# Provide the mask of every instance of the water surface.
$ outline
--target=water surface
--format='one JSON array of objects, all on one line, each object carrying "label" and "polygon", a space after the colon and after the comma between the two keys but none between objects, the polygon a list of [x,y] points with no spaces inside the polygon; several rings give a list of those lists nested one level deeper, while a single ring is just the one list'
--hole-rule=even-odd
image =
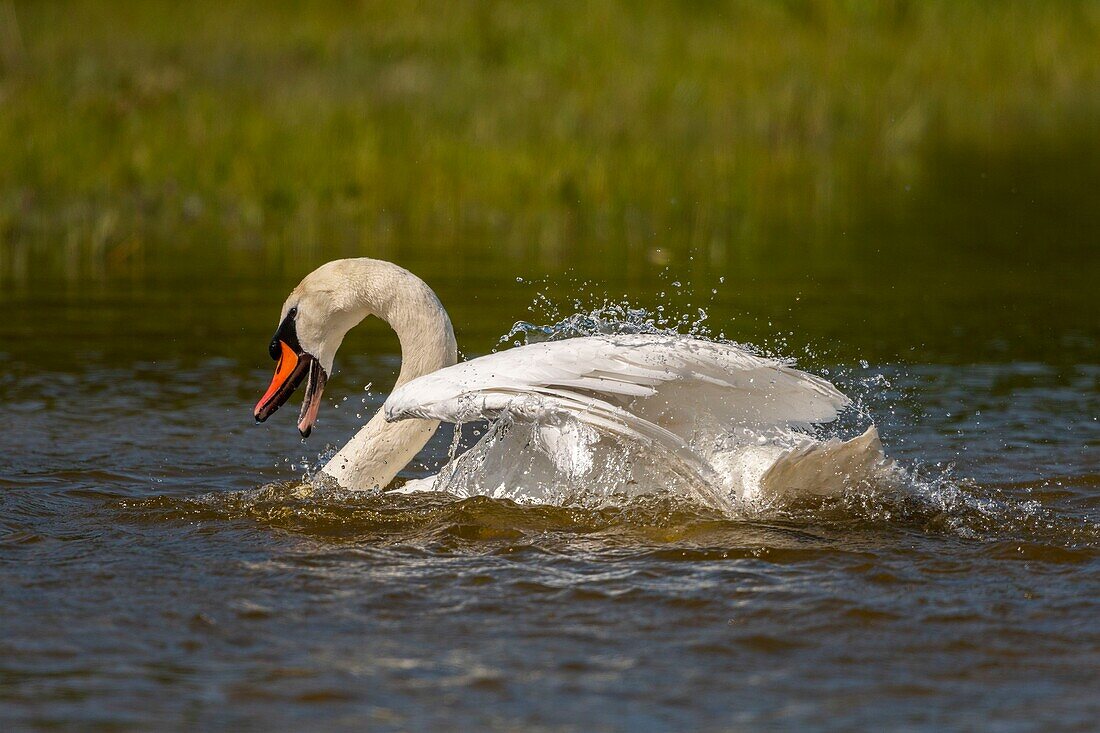
[{"label": "water surface", "polygon": [[[388,730],[727,730],[775,725],[843,730],[884,725],[896,728],[1090,729],[1100,712],[1095,689],[1100,669],[1100,351],[1087,273],[951,272],[929,266],[892,276],[737,274],[578,285],[559,277],[546,286],[518,283],[508,267],[447,277],[446,266],[408,262],[440,288],[467,356],[489,351],[516,320],[548,317],[546,305],[527,310],[541,288],[567,314],[577,293],[583,301],[621,294],[677,315],[705,307],[712,330],[792,357],[837,381],[879,425],[887,451],[913,473],[906,490],[787,505],[736,518],[665,500],[589,509],[520,506],[494,501],[317,492],[301,479],[327,447],[337,447],[384,397],[398,365],[397,341],[376,323],[353,332],[339,358],[318,429],[306,444],[297,439],[291,412],[254,427],[248,412],[271,375],[265,347],[290,281],[107,282],[97,287],[28,282],[3,294],[0,397],[8,415],[0,465],[0,721],[22,727],[298,729],[304,727]],[[445,459],[451,437],[441,433],[404,477],[423,475]]]}]

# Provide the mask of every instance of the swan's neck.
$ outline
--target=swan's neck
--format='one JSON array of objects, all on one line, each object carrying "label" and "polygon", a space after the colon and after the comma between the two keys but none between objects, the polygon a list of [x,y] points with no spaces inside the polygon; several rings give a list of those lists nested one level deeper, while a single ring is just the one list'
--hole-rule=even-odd
[{"label": "swan's neck", "polygon": [[[402,354],[401,368],[395,386],[400,386],[418,377],[457,363],[457,346],[450,319],[436,295],[420,278],[393,264],[375,260],[350,260],[349,289],[354,295],[358,309],[356,323],[367,315],[374,314],[388,323],[398,336]],[[346,488],[358,489],[383,488],[412,460],[434,433],[440,423],[428,420],[408,420],[388,424],[380,410],[322,469]]]}]

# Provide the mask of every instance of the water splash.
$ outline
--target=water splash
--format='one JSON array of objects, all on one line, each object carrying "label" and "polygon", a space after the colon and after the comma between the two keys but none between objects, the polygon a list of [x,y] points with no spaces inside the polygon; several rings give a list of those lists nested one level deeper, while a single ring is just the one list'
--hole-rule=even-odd
[{"label": "water splash", "polygon": [[[841,541],[852,546],[896,535],[962,542],[1000,559],[1076,564],[1100,555],[1100,523],[1017,498],[1000,489],[942,477],[910,477],[906,489],[881,485],[837,497],[804,499],[770,506],[745,507],[734,516],[669,493],[625,497],[610,490],[601,503],[588,492],[578,495],[562,494],[560,503],[535,503],[503,497],[474,496],[460,497],[440,492],[405,494],[393,491],[350,491],[324,480],[279,482],[243,491],[214,491],[190,497],[170,496],[117,499],[111,502],[123,520],[135,522],[177,522],[190,526],[246,520],[259,527],[287,531],[326,541],[421,547],[437,550],[479,546],[513,551],[517,546],[575,552],[578,548],[651,547],[721,548],[733,557],[762,557],[789,550],[792,535],[828,542]],[[709,551],[698,559],[714,560]]]},{"label": "water splash", "polygon": [[[514,423],[506,418],[493,423],[466,452],[458,454],[461,429],[455,431],[444,464],[432,486],[442,501],[465,501],[481,497],[522,506],[598,512],[613,510],[627,511],[656,502],[699,507],[705,512],[714,511],[714,503],[700,497],[697,477],[663,455],[648,453],[619,440],[596,440],[588,427],[568,420],[536,425]],[[1061,515],[1036,500],[1021,500],[955,476],[951,468],[928,467],[887,461],[834,497],[779,495],[723,506],[720,515],[731,521],[778,521],[832,525],[877,525],[919,527],[922,532],[946,533],[964,540],[995,541],[1047,541],[1066,546],[1094,546],[1100,536],[1100,525]],[[574,301],[563,308],[540,292],[530,311],[549,315],[545,322],[519,321],[498,341],[498,346],[513,346],[603,334],[658,334],[699,338],[732,345],[775,359],[778,355],[712,334],[705,307],[679,311],[662,304],[651,310],[626,300]],[[883,401],[881,395],[894,389],[894,379],[862,360],[858,367],[833,369],[830,376],[843,384],[854,404],[840,420],[809,437],[818,440],[834,439],[863,429],[872,422],[874,411],[893,410],[893,403]],[[293,486],[294,502],[397,501],[395,495],[350,495],[326,483],[319,471],[327,456],[312,461],[301,459],[294,464],[303,470],[302,481]],[[732,442],[788,447],[807,438],[806,434],[741,436]],[[270,497],[254,500],[264,507]],[[779,357],[784,363],[793,364],[794,359]],[[570,450],[554,450],[564,443]]]},{"label": "water splash", "polygon": [[687,498],[702,506],[726,508],[728,504],[711,495],[706,486],[701,486],[698,472],[671,455],[621,439],[601,434],[582,422],[566,417],[557,417],[536,423],[514,421],[506,416],[492,423],[479,441],[440,470],[431,487],[435,491],[462,498],[481,496],[508,500],[527,505],[547,505],[595,508],[627,505],[637,498],[661,496]]},{"label": "water splash", "polygon": [[[625,297],[615,300],[604,297],[575,298],[567,305],[558,304],[544,291],[537,293],[528,310],[548,323],[540,324],[529,321],[519,321],[498,340],[497,346],[520,346],[528,344],[594,335],[647,333],[673,335],[686,335],[751,348],[713,335],[707,323],[709,316],[707,308],[693,306],[688,302],[680,312],[663,304],[648,308],[638,304]],[[658,298],[665,300],[667,293],[658,293]]]}]

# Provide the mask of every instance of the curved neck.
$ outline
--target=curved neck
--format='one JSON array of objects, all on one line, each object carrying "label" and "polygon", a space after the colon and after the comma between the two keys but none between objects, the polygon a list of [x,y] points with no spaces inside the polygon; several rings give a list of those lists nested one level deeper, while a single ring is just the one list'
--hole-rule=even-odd
[{"label": "curved neck", "polygon": [[394,285],[377,304],[374,313],[391,327],[398,337],[401,349],[401,368],[395,384],[395,388],[413,379],[457,363],[457,345],[450,319],[439,299],[425,282],[408,271],[389,263],[379,263],[393,268]]},{"label": "curved neck", "polygon": [[[363,258],[355,260],[346,260],[348,300],[344,311],[349,315],[350,328],[371,313],[388,322],[400,341],[402,361],[395,388],[418,377],[457,363],[457,345],[449,317],[436,295],[424,281],[403,268],[388,262]],[[387,423],[380,410],[322,469],[346,488],[358,489],[383,488],[412,460],[437,429],[438,421],[416,420]]]}]

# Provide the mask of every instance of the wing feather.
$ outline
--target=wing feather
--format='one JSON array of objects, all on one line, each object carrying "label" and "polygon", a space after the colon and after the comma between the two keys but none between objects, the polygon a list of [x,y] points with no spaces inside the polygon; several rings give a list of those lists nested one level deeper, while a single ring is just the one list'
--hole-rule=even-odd
[{"label": "wing feather", "polygon": [[804,427],[833,420],[849,402],[830,382],[734,346],[674,335],[638,334],[584,337],[529,345],[481,357],[415,379],[395,390],[384,405],[386,419],[425,418],[452,422],[494,417],[508,410],[531,420],[562,413],[575,414],[608,429],[660,436],[660,442],[669,443],[669,434],[677,436],[681,445],[702,427]]}]

